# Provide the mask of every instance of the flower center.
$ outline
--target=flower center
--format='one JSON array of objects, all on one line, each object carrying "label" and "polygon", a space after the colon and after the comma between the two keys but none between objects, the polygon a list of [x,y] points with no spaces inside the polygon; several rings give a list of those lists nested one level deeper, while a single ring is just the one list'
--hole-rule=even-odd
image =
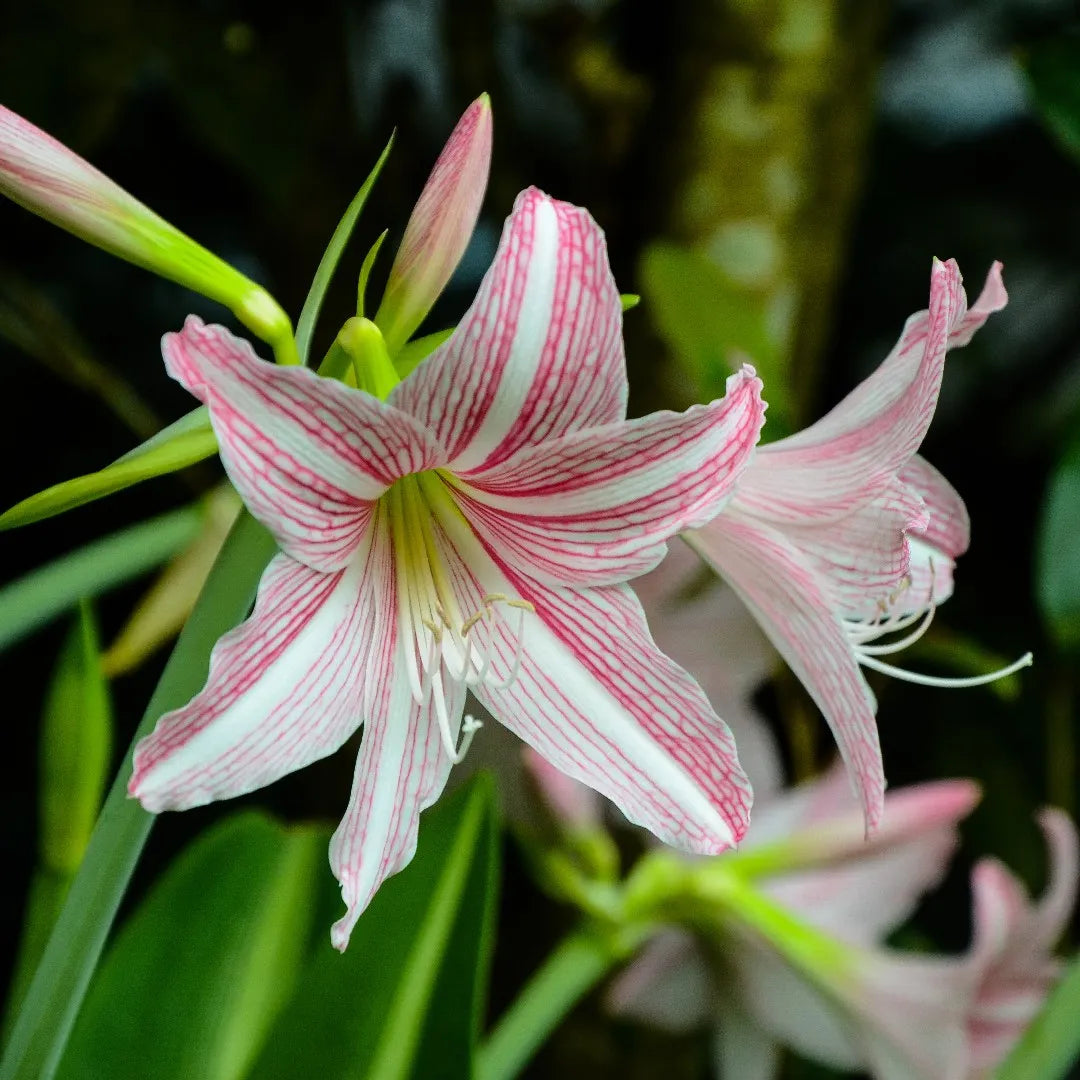
[{"label": "flower center", "polygon": [[[934,569],[931,561],[929,578],[931,583],[925,603],[915,604],[913,611],[910,600],[905,604],[905,595],[911,587],[910,577],[889,597],[879,602],[877,611],[869,617],[845,620],[845,629],[859,663],[871,669],[901,680],[921,685],[944,688],[969,688],[987,684],[1006,677],[1033,663],[1030,651],[1005,667],[983,675],[955,678],[932,676],[900,668],[880,658],[903,651],[920,639],[930,627],[936,612],[933,594]],[[896,633],[904,636],[880,643],[881,638],[892,638]]]},{"label": "flower center", "polygon": [[[440,513],[460,513],[436,473],[421,473],[401,478],[387,492],[396,569],[399,615],[405,662],[414,700],[422,710],[433,709],[446,753],[454,763],[461,761],[481,723],[470,715],[463,716],[467,690],[473,688],[507,689],[516,678],[521,666],[526,616],[535,610],[529,602],[499,593],[487,593],[474,602],[460,599],[469,589],[453,587],[463,568],[454,566],[448,541],[439,523]],[[507,641],[512,645],[508,663],[499,646]]]}]

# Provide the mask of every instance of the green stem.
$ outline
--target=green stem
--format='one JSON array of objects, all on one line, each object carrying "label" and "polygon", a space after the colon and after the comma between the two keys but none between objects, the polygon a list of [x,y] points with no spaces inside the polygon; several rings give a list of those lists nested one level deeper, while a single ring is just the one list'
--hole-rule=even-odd
[{"label": "green stem", "polygon": [[509,1080],[517,1076],[576,1003],[595,986],[628,952],[626,945],[588,925],[574,932],[560,944],[528,982],[518,997],[499,1021],[479,1051],[476,1080]]},{"label": "green stem", "polygon": [[[0,1066],[0,1080],[48,1080],[54,1075],[110,927],[155,818],[126,796],[131,756],[129,752],[105,803],[86,852],[15,1023]],[[168,662],[131,745],[150,732],[162,714],[187,702],[205,683],[211,649],[220,636],[247,615],[262,570],[276,548],[265,529],[244,512],[232,530]]]}]

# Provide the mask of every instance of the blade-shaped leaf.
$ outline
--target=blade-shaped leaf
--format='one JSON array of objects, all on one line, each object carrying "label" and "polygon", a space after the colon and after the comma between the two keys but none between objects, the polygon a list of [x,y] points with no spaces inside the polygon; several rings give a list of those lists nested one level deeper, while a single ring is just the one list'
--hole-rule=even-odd
[{"label": "blade-shaped leaf", "polygon": [[112,710],[107,684],[102,672],[97,630],[89,602],[80,603],[78,617],[62,648],[44,706],[41,729],[39,858],[31,888],[16,970],[7,1005],[8,1026],[22,1000],[85,851],[100,808],[108,778],[112,736]]},{"label": "blade-shaped leaf", "polygon": [[0,650],[20,639],[53,618],[74,607],[80,598],[97,596],[156,567],[174,555],[197,536],[203,522],[203,510],[197,505],[191,505],[127,528],[88,545],[26,575],[0,589]]},{"label": "blade-shaped leaf", "polygon": [[309,943],[317,882],[325,872],[326,830],[310,826],[286,828],[256,813],[247,813],[225,820],[203,835],[172,865],[118,935],[95,978],[57,1074],[67,1080],[191,1080],[238,1080],[246,1074],[295,982]]},{"label": "blade-shaped leaf", "polygon": [[[470,1046],[475,1045],[480,996],[485,989],[489,931],[495,884],[493,797],[490,780],[481,776],[422,816],[417,854],[408,868],[385,883],[357,925],[343,957],[335,953],[327,940],[318,948],[251,1075],[251,1080],[288,1080],[300,1076],[316,1076],[323,1080],[422,1080],[471,1076]],[[443,1045],[428,1042],[445,1036],[450,1040]],[[448,1024],[460,1028],[449,1037]],[[431,1060],[439,1061],[436,1071],[430,1071]]]},{"label": "blade-shaped leaf", "polygon": [[1080,646],[1080,561],[1075,554],[1075,541],[1080,529],[1080,440],[1063,456],[1054,473],[1044,500],[1038,534],[1036,569],[1036,595],[1046,622],[1058,644],[1065,649],[1074,649]]},{"label": "blade-shaped leaf", "polygon": [[1034,101],[1044,120],[1066,149],[1080,160],[1080,34],[1058,35],[1036,44],[1029,48],[1023,62]]},{"label": "blade-shaped leaf", "polygon": [[296,340],[301,363],[307,363],[311,339],[324,298],[340,259],[362,210],[393,146],[394,138],[392,134],[382,153],[365,181],[350,203],[334,231],[317,269],[297,323]]},{"label": "blade-shaped leaf", "polygon": [[129,487],[140,482],[190,466],[217,453],[217,441],[208,425],[178,434],[150,446],[146,444],[101,470],[56,484],[21,501],[0,516],[0,530],[15,528],[46,519]]},{"label": "blade-shaped leaf", "polygon": [[1060,1080],[1072,1074],[1069,1070],[1080,1058],[1080,954],[1070,964],[1061,980],[1052,992],[1041,1012],[1036,1018],[995,1075],[996,1080]]}]

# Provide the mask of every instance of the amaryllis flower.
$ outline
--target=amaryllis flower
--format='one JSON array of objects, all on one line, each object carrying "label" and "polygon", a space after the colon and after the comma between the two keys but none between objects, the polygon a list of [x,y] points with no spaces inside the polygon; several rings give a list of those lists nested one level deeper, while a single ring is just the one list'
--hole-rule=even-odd
[{"label": "amaryllis flower", "polygon": [[1039,1011],[1062,968],[1053,951],[1075,909],[1080,871],[1077,831],[1071,819],[1059,810],[1047,809],[1038,818],[1048,841],[1050,870],[1048,887],[1038,903],[1031,903],[1023,885],[998,859],[984,858],[975,866],[972,877],[975,937],[972,948],[972,962],[979,974],[975,1003],[968,1025],[971,1056],[970,1080],[984,1080],[1002,1062]]},{"label": "amaryllis flower", "polygon": [[[821,420],[800,433],[762,448],[740,480],[738,490],[723,514],[685,539],[732,585],[824,713],[859,792],[870,829],[877,825],[883,804],[884,775],[875,717],[876,703],[859,665],[930,685],[972,686],[986,679],[938,679],[905,672],[882,658],[907,646],[926,630],[935,606],[951,592],[953,562],[968,546],[968,521],[961,498],[940,474],[916,455],[935,410],[947,349],[966,344],[990,314],[1007,303],[996,263],[977,302],[969,311],[956,264],[934,261],[929,310],[910,317],[896,346],[879,368]],[[988,678],[997,678],[1031,661],[1029,656]]]},{"label": "amaryllis flower", "polygon": [[748,367],[731,378],[726,398],[706,406],[628,421],[619,296],[607,262],[603,234],[586,212],[530,189],[520,195],[476,300],[451,338],[397,386],[385,352],[371,356],[371,384],[389,390],[384,399],[299,369],[268,365],[228,332],[192,319],[162,345],[170,373],[209,407],[225,468],[252,513],[270,529],[281,549],[263,576],[252,617],[216,645],[206,688],[186,706],[165,716],[137,750],[131,790],[149,810],[182,809],[249,791],[336,750],[362,723],[363,733],[349,808],[331,843],[331,861],[348,909],[331,934],[339,948],[381,881],[409,862],[415,847],[419,812],[436,799],[477,724],[463,713],[467,692],[559,769],[608,795],[629,818],[688,851],[716,853],[744,834],[751,795],[730,735],[694,680],[653,646],[639,603],[624,582],[657,564],[674,532],[702,525],[721,508],[750,457],[764,417],[759,381]]},{"label": "amaryllis flower", "polygon": [[[826,776],[783,793],[760,808],[738,856],[720,856],[711,867],[723,883],[718,895],[735,898],[718,905],[714,919],[699,919],[695,932],[668,929],[652,940],[613,985],[607,998],[613,1011],[679,1032],[706,1025],[714,1030],[718,1077],[771,1080],[779,1073],[780,1046],[788,1046],[813,1059],[841,1069],[864,1069],[883,1079],[961,1080],[967,1060],[966,1030],[977,978],[964,959],[892,954],[875,945],[908,917],[922,894],[940,880],[957,842],[956,825],[978,801],[977,787],[962,779],[919,785],[887,795],[880,830],[866,843],[862,815],[853,802],[842,771],[834,769]],[[734,890],[740,863],[752,882]]]}]

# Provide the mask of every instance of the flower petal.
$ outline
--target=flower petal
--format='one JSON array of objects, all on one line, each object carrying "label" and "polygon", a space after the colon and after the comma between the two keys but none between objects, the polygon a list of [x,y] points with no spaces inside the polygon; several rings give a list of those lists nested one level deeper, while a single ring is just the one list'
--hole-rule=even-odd
[{"label": "flower petal", "polygon": [[764,447],[741,485],[740,496],[754,513],[775,521],[800,521],[809,516],[828,518],[848,513],[891,483],[922,442],[936,406],[950,334],[963,303],[960,276],[955,262],[941,263],[935,260],[931,278],[930,307],[916,334],[911,319],[895,352],[823,419],[795,435]]},{"label": "flower petal", "polygon": [[520,194],[505,227],[499,249],[473,304],[451,338],[396,387],[389,401],[414,415],[449,452],[455,471],[493,466],[519,450],[581,428],[614,422],[625,417],[627,386],[621,331],[621,302],[607,260],[604,235],[587,212],[530,188]]},{"label": "flower petal", "polygon": [[162,348],[169,373],[208,406],[225,468],[251,513],[271,531],[283,551],[316,570],[333,571],[346,567],[371,519],[372,502],[402,475],[429,467],[438,461],[438,450],[425,431],[409,416],[371,396],[300,367],[283,367],[260,361],[248,343],[218,326],[207,326],[192,315],[182,333],[164,335]]},{"label": "flower petal", "polygon": [[605,997],[605,1005],[610,1012],[620,1017],[631,1018],[676,1033],[689,1032],[703,1025],[709,1019],[714,993],[711,977],[698,944],[690,934],[680,930],[664,930],[646,944],[635,958],[612,983]]},{"label": "flower petal", "polygon": [[421,707],[413,698],[400,654],[401,642],[395,656],[385,653],[370,675],[380,689],[365,717],[363,740],[359,751],[348,810],[331,839],[330,861],[348,911],[331,928],[333,946],[343,952],[356,922],[383,881],[410,863],[417,845],[420,812],[434,802],[444,789],[452,764],[443,747],[433,706]]},{"label": "flower petal", "polygon": [[129,790],[148,810],[185,809],[252,791],[333,752],[356,730],[364,714],[365,675],[376,667],[394,642],[393,603],[387,593],[390,576],[386,546],[369,541],[346,570],[331,575],[314,571],[281,553],[271,561],[261,580],[253,614],[246,622],[222,637],[213,650],[206,687],[186,706],[162,716],[153,733],[138,744]]},{"label": "flower petal", "polygon": [[759,524],[730,508],[704,528],[685,535],[690,543],[732,586],[820,708],[835,737],[863,807],[868,829],[876,828],[882,811],[885,781],[875,716],[875,703],[840,621],[834,612],[829,591],[808,559],[781,532]]},{"label": "flower petal", "polygon": [[737,1078],[741,1080],[773,1080],[780,1075],[782,1061],[780,1045],[746,1013],[738,1002],[725,1000],[716,1014],[714,1056],[716,1064],[716,1076],[720,1078]]},{"label": "flower petal", "polygon": [[922,541],[953,559],[965,553],[970,545],[970,521],[966,507],[958,492],[940,472],[919,455],[914,455],[901,471],[900,481],[914,489],[924,502],[930,520],[919,536]]},{"label": "flower petal", "polygon": [[412,213],[386,283],[383,299],[374,320],[381,330],[392,355],[412,336],[449,280],[464,253],[474,229],[487,184],[492,146],[492,109],[486,93],[471,104],[453,130],[434,167]]},{"label": "flower petal", "polygon": [[748,366],[729,379],[727,397],[708,406],[696,406],[682,414],[661,412],[639,419],[577,431],[520,452],[495,467],[463,474],[458,504],[487,543],[534,577],[552,584],[615,584],[651,569],[663,557],[666,541],[677,532],[711,520],[730,496],[757,443],[764,415],[760,381]]},{"label": "flower petal", "polygon": [[474,694],[490,712],[562,772],[609,797],[633,823],[643,825],[662,840],[695,853],[716,854],[736,843],[746,830],[751,794],[728,729],[712,710],[696,682],[654,647],[639,603],[629,588],[563,589],[546,587],[484,549],[465,522],[452,513],[441,520],[447,541],[446,558],[462,610],[481,611],[485,593],[516,597],[533,604],[536,613],[525,616],[520,637],[504,622],[483,623],[475,628],[479,651],[490,658],[494,681],[474,687]]}]

